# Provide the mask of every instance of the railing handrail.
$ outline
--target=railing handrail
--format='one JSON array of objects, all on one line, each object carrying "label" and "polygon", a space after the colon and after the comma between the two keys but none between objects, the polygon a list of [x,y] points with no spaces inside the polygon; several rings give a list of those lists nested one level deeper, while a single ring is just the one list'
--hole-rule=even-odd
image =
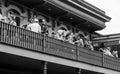
[{"label": "railing handrail", "polygon": [[[117,65],[120,63],[120,59],[118,58],[114,58],[103,54],[103,53],[95,51],[92,51],[83,47],[79,47],[76,45],[71,44],[67,42],[62,41],[48,36],[44,36],[44,35],[33,32],[19,27],[15,26],[2,22],[0,22],[0,42],[3,43],[19,47],[26,48],[29,50],[40,52],[41,52],[57,56],[64,58],[73,60],[83,62],[94,65],[103,67],[111,69],[118,71],[120,71],[120,65]],[[43,49],[44,47],[44,51]],[[112,66],[114,67],[111,67]]]}]

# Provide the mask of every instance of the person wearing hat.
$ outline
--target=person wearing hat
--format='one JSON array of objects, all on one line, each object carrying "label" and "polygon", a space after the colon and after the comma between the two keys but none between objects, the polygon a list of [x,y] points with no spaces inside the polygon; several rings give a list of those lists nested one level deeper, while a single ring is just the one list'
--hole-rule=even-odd
[{"label": "person wearing hat", "polygon": [[28,25],[28,29],[34,32],[41,33],[41,26],[39,25],[39,21],[36,17],[32,23]]},{"label": "person wearing hat", "polygon": [[40,19],[39,22],[40,26],[41,24],[42,34],[48,35],[48,27],[45,20],[44,19]]}]

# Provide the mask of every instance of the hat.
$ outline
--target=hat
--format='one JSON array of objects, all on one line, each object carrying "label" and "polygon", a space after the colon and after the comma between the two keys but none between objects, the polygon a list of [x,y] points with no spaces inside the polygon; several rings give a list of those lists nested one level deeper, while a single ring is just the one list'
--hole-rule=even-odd
[{"label": "hat", "polygon": [[38,21],[37,17],[36,19],[35,17],[34,21]]}]

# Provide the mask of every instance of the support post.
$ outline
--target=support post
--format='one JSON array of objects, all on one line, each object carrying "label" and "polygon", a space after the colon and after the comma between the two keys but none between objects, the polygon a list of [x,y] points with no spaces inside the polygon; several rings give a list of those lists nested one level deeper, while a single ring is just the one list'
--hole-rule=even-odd
[{"label": "support post", "polygon": [[76,69],[76,74],[82,74],[81,71],[81,69],[79,68]]},{"label": "support post", "polygon": [[45,61],[42,62],[42,68],[43,66],[42,70],[43,68],[42,72],[44,73],[41,74],[47,74],[47,62]]}]

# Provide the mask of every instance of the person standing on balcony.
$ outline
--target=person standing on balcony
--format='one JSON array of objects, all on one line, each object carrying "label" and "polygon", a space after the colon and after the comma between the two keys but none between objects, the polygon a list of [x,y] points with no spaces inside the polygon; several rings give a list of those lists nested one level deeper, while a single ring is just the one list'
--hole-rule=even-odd
[{"label": "person standing on balcony", "polygon": [[0,9],[0,21],[7,23],[6,22],[6,16],[4,16],[2,15],[2,11]]},{"label": "person standing on balcony", "polygon": [[41,26],[39,25],[39,21],[36,17],[32,23],[28,25],[28,29],[34,32],[41,33]]},{"label": "person standing on balcony", "polygon": [[42,34],[48,35],[48,27],[44,19],[39,19],[39,25],[41,25],[41,28]]},{"label": "person standing on balcony", "polygon": [[16,17],[13,12],[8,12],[8,17],[6,19],[7,21],[5,22],[11,25],[17,26],[17,24],[15,20]]},{"label": "person standing on balcony", "polygon": [[0,21],[4,20],[3,19],[2,13],[0,11]]},{"label": "person standing on balcony", "polygon": [[92,41],[88,40],[88,45],[91,51],[92,50],[93,52],[94,48],[92,44]]},{"label": "person standing on balcony", "polygon": [[17,26],[16,22],[15,21],[15,16],[12,16],[11,15],[9,24],[12,25]]}]

